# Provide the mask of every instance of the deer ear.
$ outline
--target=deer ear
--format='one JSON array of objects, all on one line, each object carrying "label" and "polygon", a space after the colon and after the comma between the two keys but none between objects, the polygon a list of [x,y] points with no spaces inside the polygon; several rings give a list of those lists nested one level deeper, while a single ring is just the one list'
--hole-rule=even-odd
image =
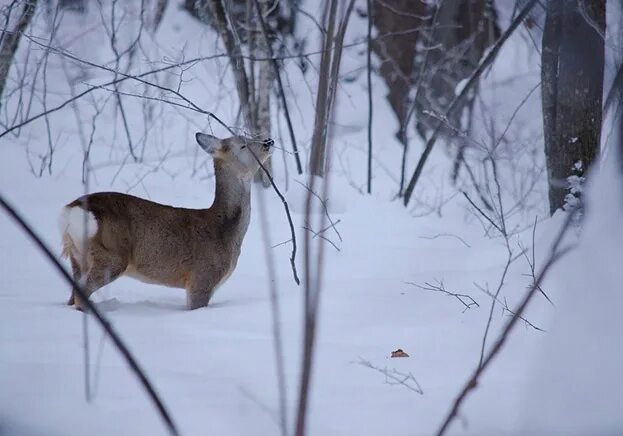
[{"label": "deer ear", "polygon": [[221,140],[211,135],[206,134],[198,132],[195,136],[196,136],[196,140],[203,150],[210,154],[214,154],[221,149]]}]

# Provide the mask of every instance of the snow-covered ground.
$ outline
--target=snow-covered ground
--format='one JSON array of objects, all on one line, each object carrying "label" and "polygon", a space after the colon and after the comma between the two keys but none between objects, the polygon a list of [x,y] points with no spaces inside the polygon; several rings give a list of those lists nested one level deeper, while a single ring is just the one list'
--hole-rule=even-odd
[{"label": "snow-covered ground", "polygon": [[[502,237],[489,237],[462,195],[454,196],[446,175],[450,162],[442,146],[434,152],[417,197],[435,206],[406,209],[392,198],[398,183],[385,169],[397,170],[401,152],[394,138],[395,121],[385,101],[381,81],[375,87],[375,180],[373,196],[360,193],[365,182],[366,110],[363,76],[343,87],[333,131],[334,157],[329,199],[330,212],[343,241],[331,229],[325,233],[341,251],[327,243],[309,417],[310,435],[425,435],[434,433],[471,371],[477,366],[492,299],[475,285],[496,289],[507,257]],[[564,244],[576,247],[553,268],[543,286],[554,305],[538,294],[525,317],[543,332],[522,323],[514,330],[507,345],[466,402],[450,433],[476,435],[535,434],[623,434],[622,326],[621,255],[623,237],[620,181],[612,164],[605,166],[588,191],[589,207],[582,230],[574,228]],[[208,308],[186,312],[184,292],[121,278],[93,296],[135,354],[184,434],[278,434],[278,397],[268,278],[255,190],[251,222],[236,271],[219,290]],[[133,375],[94,322],[89,320],[91,404],[85,401],[83,315],[65,305],[69,288],[8,217],[0,212],[0,434],[165,434],[164,426]],[[100,116],[90,159],[94,169],[89,181],[89,191],[117,190],[184,207],[209,207],[214,187],[209,160],[194,144],[194,133],[211,126],[202,115],[167,106],[155,109],[154,130],[134,132],[148,135],[145,164],[121,161],[128,156],[125,137],[112,109]],[[95,105],[103,104],[110,94],[103,90],[73,113],[69,108],[50,117],[55,148],[53,170],[36,177],[31,167],[48,148],[46,125],[42,120],[0,140],[0,192],[14,204],[49,245],[61,251],[56,219],[62,206],[84,192],[81,176],[83,155],[75,118],[79,118],[88,139]],[[303,289],[293,282],[289,262],[290,244],[282,244],[272,249],[276,267],[287,386],[288,424],[293,425],[301,363]],[[502,52],[486,83],[502,83],[522,64],[521,76],[507,86],[483,86],[502,125],[538,79],[537,55],[528,56],[527,44],[519,37]],[[169,7],[158,36],[140,56],[178,56],[181,45],[187,58],[219,51],[213,35],[181,11]],[[231,83],[207,79],[227,74],[225,59],[203,62],[189,71],[181,91],[228,121],[236,116]],[[534,249],[538,269],[565,218],[561,212],[548,219],[543,204],[515,217],[522,229],[510,241],[517,255],[522,247],[532,256],[533,220],[538,215]],[[316,81],[287,64],[293,116],[303,149],[311,137],[312,93]],[[511,266],[500,295],[513,308],[531,283],[529,263],[520,256]],[[293,180],[293,162],[289,162],[288,197],[299,239],[298,266],[302,275],[304,188]],[[281,203],[271,190],[264,192],[272,246],[291,237]],[[527,141],[540,124],[537,91],[510,130],[518,142]],[[412,285],[442,281],[448,291],[469,295],[479,304],[468,309],[457,299]],[[98,39],[92,35],[75,50],[100,64],[110,59],[105,48],[86,50],[83,45]],[[496,304],[487,343],[487,350],[509,316]],[[60,59],[50,57],[50,83],[67,83]],[[125,99],[138,127],[143,121],[142,100]],[[355,51],[345,53],[344,72],[362,65],[362,56]],[[278,153],[275,160],[277,184],[286,192],[285,172]],[[111,76],[94,69],[84,81],[98,83]],[[274,133],[278,146],[291,147],[285,130]],[[68,91],[63,84],[51,102],[62,102]],[[527,204],[544,199],[542,183]],[[411,169],[422,147],[416,142],[409,163]],[[409,354],[408,358],[389,357],[399,347]],[[398,385],[384,373],[408,379]],[[130,84],[126,92],[144,89]],[[353,29],[365,28],[355,20]]]}]

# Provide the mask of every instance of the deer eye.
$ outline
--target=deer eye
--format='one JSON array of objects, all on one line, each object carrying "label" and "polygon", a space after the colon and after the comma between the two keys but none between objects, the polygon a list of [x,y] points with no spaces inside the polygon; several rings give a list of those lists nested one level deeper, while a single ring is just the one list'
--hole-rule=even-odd
[{"label": "deer eye", "polygon": [[244,149],[248,146],[245,145],[244,144],[241,148],[242,151]]}]

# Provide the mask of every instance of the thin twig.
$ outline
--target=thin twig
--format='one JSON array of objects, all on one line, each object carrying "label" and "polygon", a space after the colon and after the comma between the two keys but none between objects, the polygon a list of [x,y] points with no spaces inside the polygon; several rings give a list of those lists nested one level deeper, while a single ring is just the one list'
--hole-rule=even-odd
[{"label": "thin twig", "polygon": [[473,202],[466,192],[462,191],[461,191],[464,196],[473,207],[497,230],[503,235],[505,235],[505,233],[500,226],[493,221],[484,211]]},{"label": "thin twig", "polygon": [[[489,291],[489,289],[484,287],[479,284],[474,282],[474,286],[486,295],[493,299],[502,306],[502,313],[508,312],[511,316],[515,316],[515,312],[509,307],[507,301],[505,296],[504,301],[500,301],[498,297],[497,297]],[[545,330],[537,326],[524,317],[519,317],[521,321],[522,321],[527,325],[540,332],[545,332]]]},{"label": "thin twig", "polygon": [[322,232],[323,231],[318,232],[314,231],[308,223],[307,222],[307,226],[303,226],[302,228],[307,231],[311,232],[313,235],[312,239],[314,239],[318,237],[331,244],[338,252],[341,251],[339,247],[332,241],[328,238],[321,234]]},{"label": "thin twig", "polygon": [[[532,230],[532,237],[531,260],[528,256],[527,251],[520,243],[519,246],[522,251],[522,253],[526,260],[530,268],[530,276],[534,283],[535,277],[535,269],[536,265],[535,256],[535,248],[536,250],[535,241],[535,237],[536,227],[538,220],[538,216],[535,216],[534,224]],[[553,302],[543,289],[539,285],[538,289],[539,291],[549,303],[553,306],[555,306]]]},{"label": "thin twig", "polygon": [[463,313],[474,306],[479,307],[479,305],[470,295],[451,292],[445,289],[443,281],[437,281],[437,285],[430,284],[429,282],[425,282],[423,286],[412,282],[406,282],[406,283],[417,287],[421,289],[435,292],[439,292],[444,294],[448,296],[455,297],[464,307]]},{"label": "thin twig", "polygon": [[[44,111],[8,128],[0,134],[0,138],[32,122],[62,109],[71,103],[98,89],[120,83],[129,79],[134,79],[155,87],[163,88],[168,91],[172,90],[156,85],[152,83],[140,80],[143,77],[166,71],[203,60],[223,56],[221,55],[202,57],[170,65],[145,72],[135,76],[129,75],[124,75],[120,73],[123,77],[94,86],[68,99],[62,103],[54,107]],[[221,120],[206,111],[202,112],[209,115],[224,126],[226,126]],[[67,55],[72,59],[77,60],[83,63],[90,64],[92,63],[76,58],[71,55]],[[92,65],[105,69],[106,67],[93,64]],[[33,42],[38,43],[32,39]]]},{"label": "thin twig", "polygon": [[327,205],[325,200],[323,199],[307,185],[299,181],[295,181],[302,186],[311,193],[314,197],[318,199],[323,207],[326,216],[330,224],[330,226],[335,232],[341,242],[344,242],[336,226],[337,222],[334,222],[329,214]]},{"label": "thin twig", "polygon": [[[273,189],[281,201],[285,210],[291,234],[292,249],[291,251],[290,262],[294,280],[297,285],[300,285],[300,280],[298,276],[295,260],[297,251],[297,244],[294,226],[288,204],[285,198],[276,185],[272,176],[257,156],[250,147],[246,147],[250,152],[261,168]],[[233,133],[231,129],[228,130]]]},{"label": "thin twig", "polygon": [[404,373],[397,370],[395,368],[391,370],[374,366],[371,362],[360,358],[356,363],[362,366],[378,371],[386,377],[386,383],[390,385],[401,385],[423,396],[424,393],[419,383],[413,375],[412,373]]},{"label": "thin twig", "polygon": [[429,239],[431,240],[436,239],[442,237],[451,237],[456,239],[460,241],[464,245],[468,248],[471,248],[471,245],[470,245],[462,238],[457,235],[449,233],[441,233],[431,236],[419,236],[419,238],[424,239]]}]

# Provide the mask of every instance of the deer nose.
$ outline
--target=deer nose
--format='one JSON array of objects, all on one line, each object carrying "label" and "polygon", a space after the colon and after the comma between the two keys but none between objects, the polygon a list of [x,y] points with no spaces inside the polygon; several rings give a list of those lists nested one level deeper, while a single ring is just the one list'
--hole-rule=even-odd
[{"label": "deer nose", "polygon": [[274,140],[270,138],[268,138],[262,142],[262,144],[264,147],[264,148],[268,149],[273,146],[274,146]]}]

